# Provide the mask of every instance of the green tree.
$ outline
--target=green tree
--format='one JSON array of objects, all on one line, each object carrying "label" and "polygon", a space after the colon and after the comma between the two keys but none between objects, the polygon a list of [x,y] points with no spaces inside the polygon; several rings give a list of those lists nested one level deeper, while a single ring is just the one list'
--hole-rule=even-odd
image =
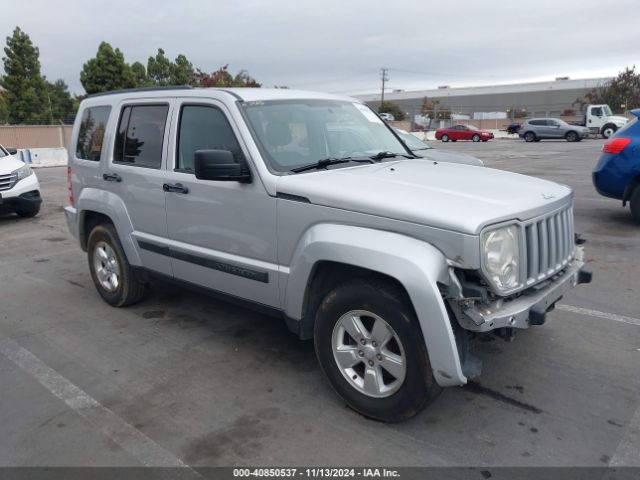
[{"label": "green tree", "polygon": [[234,76],[228,71],[228,65],[224,65],[214,72],[210,74],[203,72],[199,69],[197,69],[192,78],[191,85],[199,87],[251,87],[256,88],[261,87],[261,84],[251,77],[246,70],[242,70]]},{"label": "green tree", "polygon": [[11,36],[6,38],[5,57],[3,57],[5,75],[0,83],[4,91],[4,99],[7,111],[7,119],[9,123],[17,123],[38,122],[48,119],[47,85],[41,74],[39,58],[39,49],[32,44],[30,37],[17,26]]},{"label": "green tree", "polygon": [[159,48],[155,57],[149,57],[147,64],[147,74],[152,84],[158,86],[171,86],[188,85],[191,81],[194,74],[194,69],[192,64],[185,56],[181,54],[177,56],[173,63],[165,54],[165,51],[161,48]]},{"label": "green tree", "polygon": [[112,46],[106,42],[102,42],[98,49],[96,57],[89,60],[84,64],[80,76],[81,83],[88,94],[128,88],[132,88],[136,86],[136,80],[130,66],[125,61],[123,53],[117,48],[114,50]]},{"label": "green tree", "polygon": [[582,110],[589,104],[608,104],[615,113],[622,113],[631,109],[640,107],[640,72],[636,72],[635,65],[631,68],[627,67],[615,77],[589,92],[583,97],[576,99],[573,105]]},{"label": "green tree", "polygon": [[52,83],[47,82],[48,100],[48,104],[51,120],[58,121],[64,121],[74,114],[74,107],[73,100],[68,90],[66,83],[63,80],[59,79]]},{"label": "green tree", "polygon": [[378,113],[387,113],[392,114],[396,121],[404,120],[405,114],[400,107],[396,104],[391,102],[386,101],[381,103],[378,109]]},{"label": "green tree", "polygon": [[188,85],[191,81],[194,74],[194,69],[192,64],[184,55],[180,54],[176,58],[172,65],[172,69],[171,76],[172,85]]},{"label": "green tree", "polygon": [[153,85],[147,74],[146,68],[142,63],[138,62],[134,62],[131,66],[131,71],[134,78],[135,86],[138,87],[143,87]]},{"label": "green tree", "polygon": [[8,109],[6,101],[6,95],[4,91],[0,90],[0,124],[4,124],[8,123]]},{"label": "green tree", "polygon": [[159,48],[155,57],[149,57],[147,64],[147,74],[152,83],[158,86],[165,86],[170,85],[171,71],[171,61],[166,57],[163,49]]}]

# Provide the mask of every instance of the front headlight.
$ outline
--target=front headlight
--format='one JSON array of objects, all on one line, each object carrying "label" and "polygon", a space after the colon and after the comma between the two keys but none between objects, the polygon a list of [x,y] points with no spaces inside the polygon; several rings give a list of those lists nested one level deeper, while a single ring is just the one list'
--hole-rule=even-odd
[{"label": "front headlight", "polygon": [[14,171],[11,173],[17,175],[17,181],[19,181],[33,174],[33,172],[29,165],[25,164],[25,165]]},{"label": "front headlight", "polygon": [[504,292],[512,289],[518,286],[519,282],[519,230],[517,226],[513,225],[514,226],[504,227],[484,232],[482,236],[482,249],[484,269],[488,279],[499,292]]}]

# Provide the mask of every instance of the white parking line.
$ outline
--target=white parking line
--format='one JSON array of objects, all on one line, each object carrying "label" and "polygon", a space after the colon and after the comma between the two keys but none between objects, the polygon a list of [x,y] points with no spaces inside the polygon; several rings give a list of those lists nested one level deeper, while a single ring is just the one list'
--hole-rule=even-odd
[{"label": "white parking line", "polygon": [[[34,377],[37,381],[74,411],[146,466],[161,467],[182,467],[190,469],[188,465],[140,431],[131,425],[67,379],[48,366],[37,357],[14,341],[8,338],[0,338],[0,352],[16,365]],[[195,476],[201,476],[192,470]]]},{"label": "white parking line", "polygon": [[623,466],[627,467],[632,466],[636,467],[640,466],[640,408],[638,408],[626,428],[625,434],[620,442],[609,463],[610,466]]},{"label": "white parking line", "polygon": [[635,318],[626,316],[609,313],[568,305],[562,304],[558,304],[555,309],[559,310],[579,314],[586,315],[598,318],[609,320],[640,326],[640,319]]}]

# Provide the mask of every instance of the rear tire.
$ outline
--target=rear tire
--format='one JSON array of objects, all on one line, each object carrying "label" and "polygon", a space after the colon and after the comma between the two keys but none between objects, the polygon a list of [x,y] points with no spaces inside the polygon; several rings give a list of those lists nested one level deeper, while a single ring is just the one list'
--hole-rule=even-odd
[{"label": "rear tire", "polygon": [[449,140],[449,139],[448,135],[444,134],[443,136],[442,134],[441,141],[444,142],[448,142]]},{"label": "rear tire", "polygon": [[526,132],[523,137],[526,143],[527,141],[528,143],[536,141],[536,137],[535,133],[531,132]]},{"label": "rear tire", "polygon": [[107,303],[115,307],[122,307],[136,303],[143,299],[147,292],[148,285],[137,279],[134,271],[128,261],[120,242],[113,224],[98,224],[90,233],[87,245],[87,252],[91,276],[98,292]]},{"label": "rear tire", "polygon": [[397,422],[413,417],[428,405],[442,391],[434,379],[422,333],[417,319],[406,293],[395,285],[382,279],[375,278],[370,280],[355,279],[338,286],[325,297],[316,313],[314,337],[315,349],[320,365],[334,389],[347,403],[350,407],[367,417],[388,422]]},{"label": "rear tire", "polygon": [[633,218],[636,224],[640,225],[640,185],[636,186],[630,197],[630,210]]},{"label": "rear tire", "polygon": [[472,141],[475,142],[479,142],[480,140],[480,135],[476,134],[475,133],[472,137]]}]

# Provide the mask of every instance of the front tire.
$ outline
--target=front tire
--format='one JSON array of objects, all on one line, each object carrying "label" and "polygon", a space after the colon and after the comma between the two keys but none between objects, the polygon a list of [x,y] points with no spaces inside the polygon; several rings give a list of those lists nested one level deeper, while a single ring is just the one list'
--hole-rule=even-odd
[{"label": "front tire", "polygon": [[474,134],[472,138],[472,141],[475,142],[479,142],[480,140],[480,135],[476,134]]},{"label": "front tire", "polygon": [[635,223],[640,225],[640,185],[636,186],[630,197],[630,210]]},{"label": "front tire", "polygon": [[355,279],[338,286],[325,297],[316,314],[314,342],[317,356],[322,369],[336,392],[355,410],[368,417],[382,421],[397,422],[413,417],[428,405],[441,391],[433,376],[420,326],[406,294],[401,289],[386,281],[375,279],[370,281]]},{"label": "front tire", "polygon": [[87,246],[87,250],[91,276],[98,292],[107,303],[115,307],[122,307],[136,303],[143,299],[147,291],[147,284],[137,280],[135,273],[127,259],[114,226],[110,224],[102,224],[95,227],[90,233]]},{"label": "front tire", "polygon": [[614,135],[617,130],[617,126],[610,124],[606,124],[602,129],[601,134],[603,138],[607,139]]},{"label": "front tire", "polygon": [[444,134],[443,136],[442,134],[441,141],[444,142],[448,142],[449,140],[449,139],[448,135]]},{"label": "front tire", "polygon": [[578,141],[579,138],[577,133],[572,131],[569,131],[565,136],[565,138],[567,142],[574,142]]}]

